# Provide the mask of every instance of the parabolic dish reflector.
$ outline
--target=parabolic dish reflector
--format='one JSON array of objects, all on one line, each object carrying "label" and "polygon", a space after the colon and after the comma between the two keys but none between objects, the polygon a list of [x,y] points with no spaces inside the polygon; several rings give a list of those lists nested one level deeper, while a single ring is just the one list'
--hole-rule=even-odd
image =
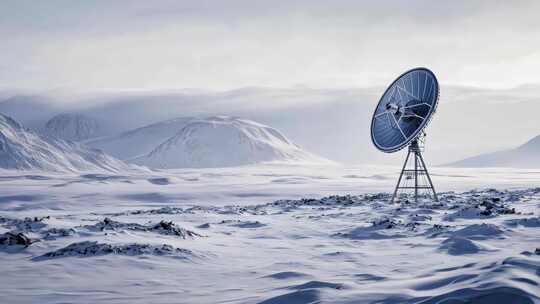
[{"label": "parabolic dish reflector", "polygon": [[428,68],[415,68],[404,73],[395,80],[387,89],[379,101],[373,116],[371,126],[371,137],[374,144],[379,150],[389,153],[397,151],[403,148],[418,137],[429,122],[436,109],[439,95],[439,86],[435,75]]}]

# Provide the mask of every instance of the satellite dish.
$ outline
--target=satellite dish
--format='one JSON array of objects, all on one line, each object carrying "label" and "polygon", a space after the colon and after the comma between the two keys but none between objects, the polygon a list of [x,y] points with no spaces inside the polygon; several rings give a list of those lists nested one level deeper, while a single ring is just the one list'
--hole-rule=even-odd
[{"label": "satellite dish", "polygon": [[[439,200],[421,154],[425,134],[424,130],[430,121],[437,108],[439,93],[439,87],[438,82],[433,72],[426,68],[415,68],[400,75],[386,90],[380,99],[374,112],[371,124],[371,139],[376,148],[385,153],[390,153],[398,151],[408,146],[408,153],[391,201],[394,201],[399,189],[414,189],[415,201],[418,201],[418,194],[420,190],[430,190],[435,200]],[[411,153],[414,157],[414,169],[406,169]],[[414,185],[400,185],[405,181],[414,179]],[[421,183],[423,179],[425,183]]]}]

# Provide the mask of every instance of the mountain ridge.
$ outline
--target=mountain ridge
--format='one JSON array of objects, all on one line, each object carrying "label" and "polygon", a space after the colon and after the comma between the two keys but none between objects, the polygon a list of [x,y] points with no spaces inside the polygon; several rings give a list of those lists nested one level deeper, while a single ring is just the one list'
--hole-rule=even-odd
[{"label": "mountain ridge", "polygon": [[[117,158],[124,160],[133,158],[147,154],[164,141],[173,136],[187,124],[194,117],[181,117],[170,119],[154,123],[126,131],[119,134],[93,139],[84,142],[91,147],[100,149]],[[126,149],[126,146],[132,147],[130,149]]]},{"label": "mountain ridge", "polygon": [[159,145],[149,153],[129,160],[137,164],[160,168],[186,168],[225,167],[270,162],[285,162],[292,163],[296,162],[311,163],[330,163],[330,161],[303,150],[289,140],[277,130],[268,126],[252,121],[235,117],[225,116],[212,116],[214,117],[192,119],[176,134]]},{"label": "mountain ridge", "polygon": [[540,168],[540,136],[539,134],[516,148],[481,154],[454,162],[446,164],[444,166],[457,167],[505,167],[528,168]]},{"label": "mountain ridge", "polygon": [[64,140],[77,141],[85,140],[94,137],[99,136],[101,127],[96,119],[82,114],[74,113],[62,113],[57,115],[56,115],[47,121],[44,129],[46,133],[51,134]]},{"label": "mountain ridge", "polygon": [[0,168],[6,169],[23,170],[36,170],[60,172],[99,171],[117,172],[131,168],[128,165],[98,150],[88,148],[78,143],[64,140],[49,135],[39,134],[29,129],[24,128],[22,124],[19,123],[10,117],[0,114]]}]

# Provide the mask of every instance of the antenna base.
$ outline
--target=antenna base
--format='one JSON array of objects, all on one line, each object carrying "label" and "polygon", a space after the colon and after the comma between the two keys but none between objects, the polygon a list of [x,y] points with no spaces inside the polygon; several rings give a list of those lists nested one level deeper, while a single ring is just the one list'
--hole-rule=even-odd
[{"label": "antenna base", "polygon": [[[423,149],[422,140],[413,140],[408,147],[408,152],[394,192],[392,196],[391,203],[395,201],[399,190],[414,190],[414,201],[418,202],[420,191],[427,193],[427,196],[432,196],[435,201],[439,200],[421,153]],[[412,168],[408,169],[407,165],[408,165],[411,153],[414,159]],[[414,180],[414,185],[408,185],[408,180]]]}]

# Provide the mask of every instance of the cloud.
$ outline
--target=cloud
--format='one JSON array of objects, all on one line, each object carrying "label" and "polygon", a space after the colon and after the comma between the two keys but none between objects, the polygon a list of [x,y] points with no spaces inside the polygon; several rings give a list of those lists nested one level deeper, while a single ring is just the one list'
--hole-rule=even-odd
[{"label": "cloud", "polygon": [[540,8],[538,1],[436,1],[385,1],[112,1],[75,2],[71,1],[9,1],[0,13],[0,39],[5,42],[0,45],[0,83],[5,87],[36,89],[62,88],[80,90],[135,88],[140,89],[163,89],[191,87],[215,89],[228,89],[245,86],[287,86],[302,84],[320,87],[335,87],[381,85],[389,82],[402,71],[415,66],[430,66],[444,83],[505,87],[530,82],[540,82],[536,72],[540,67],[540,62],[535,52],[540,46],[540,22],[535,14]]}]

